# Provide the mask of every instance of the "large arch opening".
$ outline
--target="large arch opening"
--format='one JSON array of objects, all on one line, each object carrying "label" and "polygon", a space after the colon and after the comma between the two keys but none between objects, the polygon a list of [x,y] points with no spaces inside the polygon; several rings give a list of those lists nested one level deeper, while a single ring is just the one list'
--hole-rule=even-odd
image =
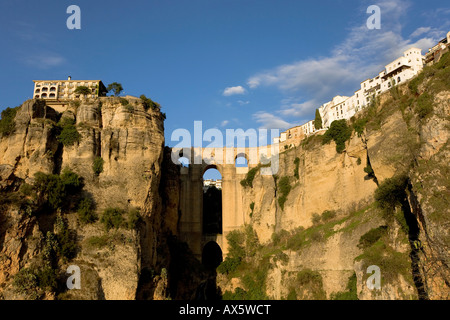
[{"label": "large arch opening", "polygon": [[212,241],[210,241],[204,246],[202,254],[202,263],[206,268],[214,270],[222,263],[223,259],[222,251],[220,247],[216,242]]},{"label": "large arch opening", "polygon": [[237,168],[241,167],[244,168],[248,168],[249,162],[246,154],[244,153],[239,153],[235,158],[235,167]]},{"label": "large arch opening", "polygon": [[213,165],[206,168],[203,177],[203,234],[212,235],[222,234],[222,176],[215,165]]}]

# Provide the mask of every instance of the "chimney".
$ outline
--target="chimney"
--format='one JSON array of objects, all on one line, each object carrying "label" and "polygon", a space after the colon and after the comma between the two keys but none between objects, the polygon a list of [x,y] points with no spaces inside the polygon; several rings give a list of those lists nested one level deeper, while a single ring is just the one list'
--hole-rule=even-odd
[{"label": "chimney", "polygon": [[71,80],[71,76],[68,76],[68,80],[70,81]]}]

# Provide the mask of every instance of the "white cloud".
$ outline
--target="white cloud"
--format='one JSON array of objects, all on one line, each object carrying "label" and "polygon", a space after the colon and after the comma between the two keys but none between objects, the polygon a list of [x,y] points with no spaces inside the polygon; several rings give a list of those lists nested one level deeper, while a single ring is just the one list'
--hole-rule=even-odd
[{"label": "white cloud", "polygon": [[305,102],[299,103],[291,103],[286,105],[282,105],[280,112],[282,115],[291,117],[295,117],[299,118],[303,117],[307,114],[311,113],[321,105],[321,103],[314,99],[312,99]]},{"label": "white cloud", "polygon": [[229,122],[228,120],[223,120],[225,121],[222,121],[220,125],[221,127],[225,127]]},{"label": "white cloud", "polygon": [[57,53],[51,52],[40,52],[42,53],[32,52],[34,54],[23,57],[22,60],[25,63],[31,66],[41,69],[46,69],[60,66],[66,62],[65,58]]},{"label": "white cloud", "polygon": [[239,101],[237,101],[241,106],[246,105],[250,103],[250,101],[237,100]]},{"label": "white cloud", "polygon": [[293,126],[294,125],[270,113],[266,112],[258,112],[253,115],[253,117],[256,122],[261,124],[259,128],[270,129],[286,129]]},{"label": "white cloud", "polygon": [[415,30],[410,36],[410,37],[415,38],[413,37],[417,37],[423,34],[428,33],[431,29],[431,27],[420,27]]},{"label": "white cloud", "polygon": [[234,87],[228,87],[223,91],[223,95],[225,96],[238,95],[245,94],[246,90],[241,86],[236,86]]},{"label": "white cloud", "polygon": [[[411,2],[402,0],[384,0],[376,4],[381,7],[382,21],[381,30],[369,30],[366,25],[365,15],[359,24],[352,27],[345,40],[331,50],[328,56],[309,58],[278,66],[270,70],[260,72],[248,78],[247,85],[252,89],[257,89],[258,87],[271,86],[278,88],[281,92],[295,98],[287,102],[282,100],[280,108],[273,113],[284,117],[304,119],[312,114],[314,110],[337,95],[347,95],[358,89],[361,81],[374,76],[384,69],[385,65],[402,55],[405,50],[413,46],[420,48],[424,54],[447,33],[431,27],[418,27],[407,39],[402,36],[403,19],[406,15]],[[255,115],[255,119],[261,123],[279,124],[280,126],[286,123],[283,119],[267,112],[260,112]]]}]

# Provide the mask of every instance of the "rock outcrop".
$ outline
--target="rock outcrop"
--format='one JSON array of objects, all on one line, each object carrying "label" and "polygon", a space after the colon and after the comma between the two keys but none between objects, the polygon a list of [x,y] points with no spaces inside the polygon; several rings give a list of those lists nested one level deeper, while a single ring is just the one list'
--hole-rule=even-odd
[{"label": "rock outcrop", "polygon": [[[0,140],[0,189],[2,196],[0,215],[1,220],[0,245],[0,291],[6,299],[26,297],[15,292],[12,285],[14,277],[21,269],[31,266],[36,259],[42,261],[47,231],[54,232],[55,213],[50,211],[37,214],[24,204],[32,198],[23,196],[18,188],[25,183],[33,185],[35,173],[60,174],[66,167],[83,178],[84,187],[81,195],[70,201],[62,213],[68,229],[76,233],[77,255],[70,261],[59,261],[60,279],[64,279],[64,272],[69,264],[79,265],[82,275],[82,290],[65,291],[58,297],[66,299],[135,299],[142,270],[155,269],[160,271],[161,258],[155,254],[163,240],[172,232],[176,232],[177,211],[167,212],[167,228],[162,222],[163,201],[160,192],[164,146],[164,120],[159,110],[145,110],[139,98],[128,98],[126,105],[117,98],[100,98],[70,104],[61,115],[41,100],[27,100],[17,112],[14,132]],[[130,230],[122,228],[106,232],[100,221],[87,225],[81,224],[77,216],[77,198],[89,197],[95,205],[96,214],[100,219],[105,208],[119,208],[125,211],[137,209],[141,217],[137,227]],[[65,119],[73,122],[81,138],[72,145],[62,145],[58,140],[59,124]],[[101,158],[103,163],[102,172],[94,172],[93,163],[96,158]],[[167,203],[173,207],[177,204]]]}]

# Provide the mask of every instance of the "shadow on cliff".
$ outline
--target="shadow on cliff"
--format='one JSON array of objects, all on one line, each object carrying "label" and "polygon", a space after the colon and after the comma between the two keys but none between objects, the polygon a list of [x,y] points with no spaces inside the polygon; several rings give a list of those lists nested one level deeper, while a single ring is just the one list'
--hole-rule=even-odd
[{"label": "shadow on cliff", "polygon": [[169,284],[170,296],[176,300],[208,300],[212,301],[221,299],[221,293],[216,283],[217,274],[215,270],[215,265],[210,263],[202,264],[193,254],[186,243],[178,241],[177,237],[172,237],[168,242],[172,259],[171,260],[169,271]]}]

